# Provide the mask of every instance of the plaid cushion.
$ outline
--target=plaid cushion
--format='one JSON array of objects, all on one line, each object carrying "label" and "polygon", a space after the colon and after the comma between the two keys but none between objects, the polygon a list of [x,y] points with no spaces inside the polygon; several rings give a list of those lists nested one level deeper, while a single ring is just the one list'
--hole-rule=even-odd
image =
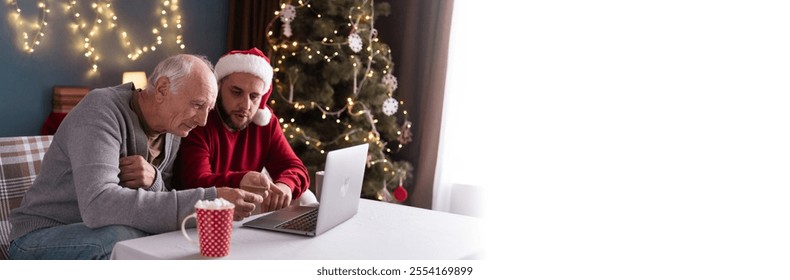
[{"label": "plaid cushion", "polygon": [[11,229],[11,225],[8,219],[11,210],[19,206],[23,197],[25,192],[29,189],[39,172],[42,159],[52,140],[52,136],[26,136],[22,137],[0,137],[0,259],[8,259],[7,251],[9,242],[8,238]]}]

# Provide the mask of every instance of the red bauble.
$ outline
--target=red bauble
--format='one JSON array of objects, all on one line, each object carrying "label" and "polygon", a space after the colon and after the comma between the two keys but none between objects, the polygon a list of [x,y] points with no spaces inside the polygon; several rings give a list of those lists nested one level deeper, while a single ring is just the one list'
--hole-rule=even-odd
[{"label": "red bauble", "polygon": [[394,191],[393,193],[396,200],[400,202],[404,202],[408,197],[408,193],[404,187],[402,186],[398,186]]}]

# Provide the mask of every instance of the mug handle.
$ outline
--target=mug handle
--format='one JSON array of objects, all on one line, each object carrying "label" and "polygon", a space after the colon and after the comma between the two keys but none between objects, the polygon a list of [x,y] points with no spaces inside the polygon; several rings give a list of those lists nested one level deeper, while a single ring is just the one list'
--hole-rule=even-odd
[{"label": "mug handle", "polygon": [[189,220],[191,218],[196,218],[197,213],[193,213],[185,218],[184,219],[181,224],[181,231],[184,237],[191,242],[195,244],[200,244],[196,241],[191,239],[187,234],[185,229],[185,225],[188,219]]}]

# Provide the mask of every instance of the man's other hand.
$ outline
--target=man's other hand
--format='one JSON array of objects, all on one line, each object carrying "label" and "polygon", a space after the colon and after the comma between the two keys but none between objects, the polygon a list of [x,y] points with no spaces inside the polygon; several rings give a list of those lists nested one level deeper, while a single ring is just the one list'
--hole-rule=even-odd
[{"label": "man's other hand", "polygon": [[156,169],[150,164],[140,155],[132,155],[134,156],[121,157],[119,161],[119,166],[120,172],[118,176],[119,177],[121,186],[134,189],[139,188],[147,189],[152,185],[156,176]]},{"label": "man's other hand", "polygon": [[235,205],[234,212],[234,220],[239,221],[252,215],[253,211],[257,208],[256,205],[260,205],[263,200],[263,197],[257,194],[240,189],[223,187],[221,188],[217,188],[217,196],[226,200],[234,204]]},{"label": "man's other hand", "polygon": [[292,197],[291,189],[287,185],[283,183],[277,183],[273,184],[269,191],[269,195],[265,197],[263,201],[262,207],[263,212],[275,211],[286,207],[290,205]]}]

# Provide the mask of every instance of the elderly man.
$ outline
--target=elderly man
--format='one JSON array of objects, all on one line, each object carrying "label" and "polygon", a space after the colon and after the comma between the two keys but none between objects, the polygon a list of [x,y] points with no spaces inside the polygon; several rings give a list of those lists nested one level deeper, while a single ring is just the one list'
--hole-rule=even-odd
[{"label": "elderly man", "polygon": [[[219,59],[216,65],[217,78],[220,89],[216,109],[209,114],[206,127],[198,128],[182,141],[176,164],[175,178],[181,181],[174,186],[180,188],[215,186],[225,186],[250,190],[271,190],[259,192],[265,199],[260,208],[263,212],[275,210],[288,206],[292,200],[300,197],[309,187],[309,177],[305,166],[295,154],[284,136],[276,117],[265,104],[272,92],[272,78],[273,72],[268,59],[260,50],[254,48],[246,51],[232,51]],[[270,173],[271,177],[261,174],[264,168]]]},{"label": "elderly man", "polygon": [[131,83],[109,88],[95,89],[85,97],[63,121],[42,161],[41,172],[25,196],[20,207],[12,211],[10,219],[12,226],[9,254],[12,259],[105,259],[109,257],[116,242],[150,234],[177,230],[181,220],[193,212],[196,201],[223,198],[235,204],[235,219],[239,220],[249,215],[263,199],[260,195],[238,189],[209,187],[180,191],[167,191],[180,139],[196,127],[205,125],[208,112],[214,105],[217,90],[216,79],[210,62],[202,57],[190,55],[176,55],[159,63],[152,74],[147,89],[135,89]]}]

